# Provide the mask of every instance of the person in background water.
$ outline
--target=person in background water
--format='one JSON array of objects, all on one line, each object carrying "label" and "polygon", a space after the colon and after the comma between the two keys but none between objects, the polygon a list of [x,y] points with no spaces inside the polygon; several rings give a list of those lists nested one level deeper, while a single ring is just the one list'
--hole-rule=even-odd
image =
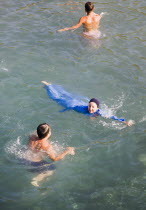
[{"label": "person in background water", "polygon": [[134,124],[134,121],[132,120],[126,121],[123,119],[118,118],[115,116],[108,116],[108,114],[103,111],[104,110],[99,109],[99,102],[96,98],[92,98],[89,102],[87,106],[86,103],[80,100],[80,99],[73,96],[58,85],[50,84],[48,82],[44,81],[41,82],[45,85],[44,88],[46,89],[47,93],[51,99],[55,101],[60,105],[64,107],[63,111],[69,110],[73,110],[80,113],[84,114],[91,117],[95,117],[100,116],[106,118],[113,119],[111,120],[116,120],[120,122],[122,122],[128,126],[130,126]]},{"label": "person in background water", "polygon": [[102,12],[100,15],[93,12],[94,10],[94,6],[91,2],[87,2],[86,4],[85,2],[85,11],[87,15],[80,18],[77,24],[73,26],[58,30],[58,32],[66,31],[70,30],[74,30],[78,28],[82,25],[83,25],[83,36],[87,38],[93,38],[97,39],[101,36],[101,32],[97,29],[99,29],[99,25],[101,17],[102,17]]},{"label": "person in background water", "polygon": [[45,177],[52,175],[53,173],[54,168],[55,168],[53,164],[48,164],[48,162],[42,159],[46,158],[44,157],[48,157],[53,161],[57,161],[62,159],[67,155],[74,155],[75,153],[74,148],[72,147],[67,147],[66,150],[59,154],[56,154],[56,152],[53,147],[52,143],[48,140],[50,138],[51,134],[51,130],[50,126],[46,123],[42,123],[44,124],[40,124],[37,128],[37,135],[35,134],[30,135],[28,145],[28,151],[25,156],[26,163],[30,163],[31,166],[35,166],[36,170],[34,168],[34,172],[40,172],[37,176],[32,179],[31,183],[36,186],[40,186],[38,184],[38,182],[42,181]]}]

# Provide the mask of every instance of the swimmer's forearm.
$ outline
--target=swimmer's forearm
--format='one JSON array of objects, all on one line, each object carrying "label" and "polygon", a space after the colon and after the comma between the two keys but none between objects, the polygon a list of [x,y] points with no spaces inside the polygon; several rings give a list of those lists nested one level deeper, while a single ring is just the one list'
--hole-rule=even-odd
[{"label": "swimmer's forearm", "polygon": [[[136,123],[132,120],[125,121],[125,119],[120,119],[115,116],[111,116],[113,117],[110,117],[110,119],[116,120],[123,123],[128,126],[131,126]],[[101,116],[102,116],[102,115],[101,114]]]},{"label": "swimmer's forearm", "polygon": [[54,160],[52,161],[57,161],[62,159],[68,154],[68,150],[67,150],[62,153],[56,156],[50,156],[49,154],[50,159]]},{"label": "swimmer's forearm", "polygon": [[65,28],[63,29],[59,29],[58,32],[66,31],[70,29],[69,28]]},{"label": "swimmer's forearm", "polygon": [[53,157],[55,158],[51,160],[56,161],[63,159],[68,153],[68,151],[65,151],[59,155],[55,157]]},{"label": "swimmer's forearm", "polygon": [[122,122],[128,126],[131,126],[135,124],[135,121],[131,120],[127,121],[124,121]]},{"label": "swimmer's forearm", "polygon": [[66,31],[78,28],[76,26],[72,26],[72,27],[65,28],[63,29],[59,29],[58,32]]},{"label": "swimmer's forearm", "polygon": [[79,21],[76,25],[62,29],[58,30],[58,32],[66,31],[79,28],[83,23],[84,22],[84,18],[82,16],[82,19],[81,17]]},{"label": "swimmer's forearm", "polygon": [[74,149],[73,147],[68,147],[65,151],[58,155],[55,155],[54,152],[53,152],[49,154],[48,154],[50,159],[54,160],[52,161],[57,161],[63,159],[66,155],[71,154],[69,155],[74,155],[75,154]]}]

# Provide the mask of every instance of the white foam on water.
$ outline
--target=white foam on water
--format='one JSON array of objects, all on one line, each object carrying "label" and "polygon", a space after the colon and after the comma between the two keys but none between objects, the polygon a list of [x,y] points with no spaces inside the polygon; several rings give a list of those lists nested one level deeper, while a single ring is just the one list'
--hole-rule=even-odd
[{"label": "white foam on water", "polygon": [[[112,102],[113,100],[114,102],[111,107],[109,107],[104,103],[105,104],[101,104],[101,107],[102,113],[105,118],[105,119],[102,119],[98,122],[100,123],[104,126],[110,128],[112,128],[120,130],[126,127],[123,123],[116,120],[114,120],[110,119],[110,123],[109,120],[107,123],[106,118],[107,118],[107,119],[111,117],[112,116],[116,116],[116,112],[122,107],[125,99],[123,92],[121,96],[119,96],[115,101],[113,98]],[[121,116],[117,116],[118,118],[122,118]]]},{"label": "white foam on water", "polygon": [[146,121],[146,115],[145,116],[144,115],[140,121],[139,119],[139,122],[143,122]]},{"label": "white foam on water", "polygon": [[8,72],[9,71],[7,67],[6,69],[6,64],[5,60],[1,60],[0,65],[0,70]]},{"label": "white foam on water", "polygon": [[[7,152],[9,155],[13,155],[16,158],[24,158],[25,160],[27,153],[28,155],[28,150],[26,149],[28,149],[27,145],[23,145],[22,142],[21,136],[20,137],[19,135],[15,141],[13,140],[9,141],[7,145],[5,147],[6,154]],[[60,145],[56,140],[55,142],[51,142],[52,145],[54,150],[56,153],[57,154],[58,154],[65,150],[66,146],[64,144]]]},{"label": "white foam on water", "polygon": [[10,153],[8,154],[13,155],[18,158],[24,158],[25,153],[24,150],[24,149],[28,148],[26,146],[21,144],[22,139],[21,139],[20,135],[15,141],[12,140],[8,142],[8,143],[5,147],[5,149],[6,153]]},{"label": "white foam on water", "polygon": [[112,120],[111,122],[106,122],[102,120],[101,120],[98,122],[104,126],[104,127],[111,128],[117,130],[121,130],[125,128],[127,126],[122,123],[117,121]]},{"label": "white foam on water", "polygon": [[109,15],[109,13],[107,12],[102,12],[101,11],[100,16],[104,17],[102,16]]},{"label": "white foam on water", "polygon": [[51,142],[51,143],[53,146],[54,151],[57,153],[59,153],[65,149],[65,146],[64,145],[60,145],[57,141],[55,142]]}]

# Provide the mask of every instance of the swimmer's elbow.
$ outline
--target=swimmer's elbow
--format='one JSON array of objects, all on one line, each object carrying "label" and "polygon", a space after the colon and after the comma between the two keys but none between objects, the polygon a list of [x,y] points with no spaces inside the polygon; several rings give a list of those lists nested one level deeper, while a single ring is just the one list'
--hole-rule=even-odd
[{"label": "swimmer's elbow", "polygon": [[69,28],[72,29],[76,29],[80,27],[83,23],[82,18],[77,24]]},{"label": "swimmer's elbow", "polygon": [[74,30],[80,27],[78,24],[76,25],[68,28],[65,30]]},{"label": "swimmer's elbow", "polygon": [[54,156],[52,156],[48,155],[49,158],[53,161],[57,161],[57,158]]},{"label": "swimmer's elbow", "polygon": [[58,158],[54,157],[56,158],[51,158],[51,160],[55,162],[56,161],[58,161]]},{"label": "swimmer's elbow", "polygon": [[56,161],[60,160],[61,158],[57,156],[50,156],[49,154],[49,158],[53,161],[55,162]]},{"label": "swimmer's elbow", "polygon": [[81,25],[82,24],[78,24],[74,26],[74,29],[76,29],[80,27]]},{"label": "swimmer's elbow", "polygon": [[54,157],[56,158],[50,158],[51,160],[55,162],[56,161],[58,161],[64,158]]},{"label": "swimmer's elbow", "polygon": [[63,159],[68,153],[68,151],[64,151],[64,152],[58,155],[49,155],[49,158],[53,161],[58,161]]}]

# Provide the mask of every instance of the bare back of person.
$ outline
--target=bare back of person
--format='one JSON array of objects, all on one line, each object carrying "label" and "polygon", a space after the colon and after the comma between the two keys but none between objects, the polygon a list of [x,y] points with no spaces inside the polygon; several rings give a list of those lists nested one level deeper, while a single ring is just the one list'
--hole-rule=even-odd
[{"label": "bare back of person", "polygon": [[99,29],[99,25],[101,17],[101,16],[93,12],[92,12],[86,16],[82,17],[84,18],[82,25],[83,23],[83,36],[88,38],[92,37],[90,38],[96,38],[96,39],[100,37],[101,35],[100,31],[97,29]]},{"label": "bare back of person", "polygon": [[97,14],[93,12],[94,8],[94,6],[91,2],[87,2],[85,5],[85,11],[87,15],[80,18],[77,24],[73,26],[61,29],[58,30],[58,32],[66,31],[70,30],[74,30],[78,28],[82,25],[83,25],[83,33],[82,35],[87,38],[93,38],[97,39],[100,38],[101,34],[102,33],[98,30],[101,17],[103,16],[98,14]]},{"label": "bare back of person", "polygon": [[25,158],[30,161],[34,162],[38,162],[43,160],[44,156],[46,156],[47,155],[45,151],[45,150],[49,148],[49,143],[48,145],[44,145],[42,141],[42,140],[39,139],[37,135],[33,134],[29,137],[28,148],[28,150],[26,154],[26,157]]},{"label": "bare back of person", "polygon": [[94,31],[98,32],[97,31],[99,27],[100,17],[101,16],[95,13],[93,11],[92,14],[90,14],[84,17],[83,27],[84,31],[83,29],[84,32]]}]

